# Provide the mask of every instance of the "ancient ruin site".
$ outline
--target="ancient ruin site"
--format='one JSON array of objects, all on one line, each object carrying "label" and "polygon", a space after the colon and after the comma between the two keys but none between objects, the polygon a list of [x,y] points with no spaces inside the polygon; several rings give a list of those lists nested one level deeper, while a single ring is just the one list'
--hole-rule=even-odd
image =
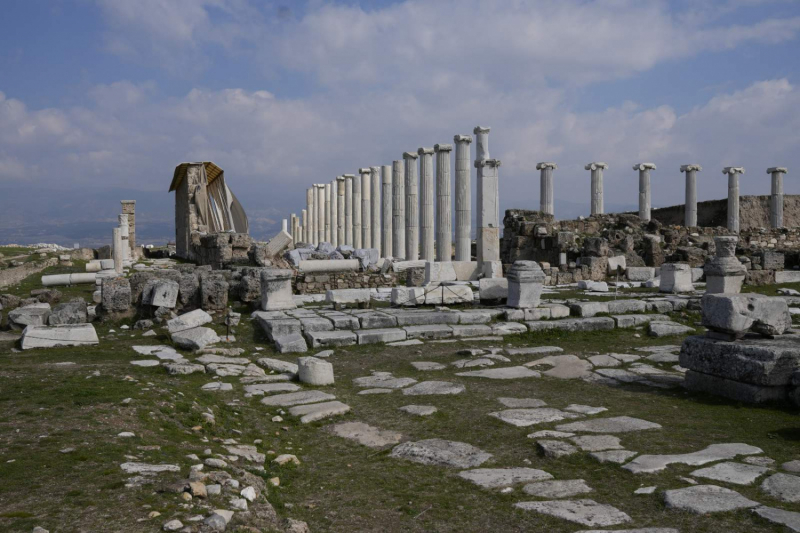
[{"label": "ancient ruin site", "polygon": [[[51,533],[131,532],[232,533],[408,532],[697,533],[800,532],[800,95],[789,80],[800,75],[800,6],[792,2],[709,1],[699,8],[645,1],[481,2],[300,3],[275,7],[244,1],[66,2],[75,12],[20,3],[10,8],[21,61],[5,60],[16,81],[0,81],[0,107],[0,532]],[[78,40],[105,42],[108,49],[76,52],[82,72],[65,76],[63,102],[71,101],[78,80],[115,78],[122,67],[132,80],[92,88],[97,105],[24,104],[27,61],[42,62],[25,27],[34,21],[57,36],[78,23]],[[723,64],[756,88],[686,87],[694,69]],[[644,65],[632,42],[662,50],[670,65]],[[554,77],[536,81],[519,71],[555,69],[553,61],[565,63]],[[676,46],[688,33],[713,34],[716,45],[695,37],[692,51]],[[678,68],[686,71],[668,92],[653,89]],[[442,76],[424,66],[429,88],[411,75],[429,59]],[[47,180],[50,173],[82,194],[74,196]],[[6,179],[29,197],[3,194]],[[464,39],[456,54],[444,34]],[[51,101],[47,86],[30,101]],[[221,90],[226,103],[220,115],[214,95]],[[54,218],[60,200],[70,216]],[[46,130],[46,147],[30,144]],[[472,24],[487,34],[462,33]]]}]

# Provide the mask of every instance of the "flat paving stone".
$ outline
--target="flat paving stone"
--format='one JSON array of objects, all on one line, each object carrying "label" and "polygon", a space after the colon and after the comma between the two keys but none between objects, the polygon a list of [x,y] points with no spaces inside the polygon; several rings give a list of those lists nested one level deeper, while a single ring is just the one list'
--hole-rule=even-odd
[{"label": "flat paving stone", "polygon": [[400,442],[403,438],[403,434],[395,431],[381,429],[362,422],[345,422],[326,427],[326,430],[339,437],[354,441],[364,446],[377,449],[383,448],[390,445],[394,445]]},{"label": "flat paving stone", "polygon": [[524,364],[526,367],[537,366],[552,366],[549,370],[543,371],[542,374],[546,376],[562,379],[578,379],[584,377],[589,374],[593,367],[591,363],[574,355],[553,355]]},{"label": "flat paving stone", "polygon": [[411,339],[403,341],[396,342],[392,342],[385,344],[388,346],[397,347],[424,345],[424,342],[418,339]]},{"label": "flat paving stone", "polygon": [[365,389],[357,393],[359,395],[388,394],[397,389],[379,388],[373,388],[369,389]]},{"label": "flat paving stone", "polygon": [[535,502],[520,502],[513,505],[517,508],[528,511],[533,511],[562,519],[582,525],[593,527],[597,526],[602,527],[612,526],[628,522],[632,519],[625,513],[610,505],[598,503],[589,499],[581,500],[562,500]]},{"label": "flat paving stone", "polygon": [[796,532],[800,532],[800,513],[788,511],[776,508],[762,506],[753,510],[754,513],[770,522],[786,526],[790,530]]},{"label": "flat paving stone", "polygon": [[427,465],[446,466],[465,469],[477,467],[492,458],[492,454],[487,453],[467,443],[446,440],[437,438],[411,442],[402,443],[394,447],[390,455],[394,458],[400,458]]},{"label": "flat paving stone", "polygon": [[760,457],[754,456],[742,458],[742,462],[749,464],[766,467],[772,467],[776,461],[774,459],[764,456]]},{"label": "flat paving stone", "polygon": [[592,415],[607,411],[608,409],[604,407],[596,407],[578,404],[572,404],[564,408],[564,410],[581,414]]},{"label": "flat paving stone", "polygon": [[318,390],[309,390],[277,395],[266,397],[261,400],[262,404],[270,406],[280,406],[284,407],[307,404],[335,400],[335,396]]},{"label": "flat paving stone", "polygon": [[777,473],[764,480],[761,485],[761,490],[775,498],[785,502],[795,503],[800,502],[800,477],[788,474]]},{"label": "flat paving stone", "polygon": [[628,354],[610,353],[606,354],[624,363],[631,363],[640,360],[643,356],[632,354]]},{"label": "flat paving stone", "polygon": [[230,391],[233,389],[233,385],[231,383],[217,382],[211,382],[202,386],[200,390],[211,391],[218,391],[222,392],[226,391]]},{"label": "flat paving stone", "polygon": [[299,416],[302,424],[310,423],[338,415],[344,414],[350,411],[350,406],[338,401],[328,401],[330,402],[317,403],[305,405],[298,405],[289,409],[289,413],[293,416]]},{"label": "flat paving stone", "polygon": [[784,470],[795,473],[800,473],[800,460],[792,460],[794,461],[789,461],[782,464],[781,467]]},{"label": "flat paving stone", "polygon": [[272,358],[261,358],[257,360],[257,364],[269,370],[277,372],[295,374],[298,372],[298,365],[290,362]]},{"label": "flat paving stone", "polygon": [[397,389],[409,386],[417,383],[417,380],[410,378],[398,378],[387,372],[376,372],[371,376],[361,377],[353,379],[353,384],[358,387],[371,388]]},{"label": "flat paving stone", "polygon": [[510,355],[543,355],[554,354],[563,352],[562,348],[555,346],[537,346],[539,347],[511,348],[505,349],[505,352]]},{"label": "flat paving stone", "polygon": [[684,510],[700,514],[731,511],[739,509],[756,507],[760,504],[747,498],[732,490],[714,485],[698,485],[680,489],[668,490],[664,492],[664,500],[667,508]]},{"label": "flat paving stone", "polygon": [[669,352],[658,352],[646,357],[648,361],[656,363],[679,363],[679,355]]},{"label": "flat paving stone", "polygon": [[597,355],[588,357],[587,359],[593,366],[598,367],[619,367],[622,363],[621,361],[608,355],[604,354],[602,355]]},{"label": "flat paving stone", "polygon": [[428,362],[416,361],[410,363],[416,370],[423,371],[431,371],[442,370],[447,368],[447,366],[443,364],[435,362]]},{"label": "flat paving stone", "polygon": [[551,459],[555,459],[568,456],[573,454],[578,453],[578,448],[564,441],[558,440],[540,439],[535,442],[538,448],[544,456]]},{"label": "flat paving stone", "polygon": [[493,359],[485,357],[479,357],[474,359],[463,359],[452,362],[451,365],[455,367],[460,369],[465,368],[494,366],[495,362]]},{"label": "flat paving stone", "polygon": [[578,479],[574,480],[551,480],[527,484],[522,489],[526,494],[542,498],[567,498],[582,494],[588,493],[594,490],[585,483],[584,479]]},{"label": "flat paving stone", "polygon": [[421,405],[407,405],[397,408],[400,410],[412,414],[419,416],[428,416],[433,414],[439,410],[435,406]]},{"label": "flat paving stone", "polygon": [[623,433],[655,429],[659,429],[663,426],[645,420],[626,416],[621,417],[601,418],[570,423],[559,426],[555,428],[560,431],[573,432],[600,433]]},{"label": "flat paving stone", "polygon": [[489,415],[502,421],[518,427],[526,427],[537,424],[546,423],[569,419],[579,418],[581,415],[570,413],[553,408],[545,407],[544,408],[516,409],[511,409],[489,413]]},{"label": "flat paving stone", "polygon": [[299,386],[295,384],[286,382],[279,382],[277,383],[263,383],[247,385],[244,388],[246,394],[255,395],[263,395],[278,392],[294,392],[300,390]]},{"label": "flat paving stone", "polygon": [[542,438],[568,438],[576,435],[573,433],[556,431],[554,430],[542,430],[527,435],[527,438],[537,439]]},{"label": "flat paving stone", "polygon": [[511,408],[536,408],[543,407],[547,405],[543,400],[532,398],[517,398],[501,397],[497,400],[505,406]]},{"label": "flat paving stone", "polygon": [[753,455],[763,453],[760,448],[741,443],[713,444],[700,451],[684,454],[662,455],[642,455],[622,467],[634,473],[650,473],[664,470],[669,464],[680,463],[695,466],[703,465],[711,462],[732,459],[738,455]]},{"label": "flat paving stone", "polygon": [[474,377],[492,379],[499,379],[503,380],[508,379],[533,378],[537,378],[541,377],[540,373],[529,369],[523,366],[515,366],[511,367],[506,367],[457,373],[456,375],[463,377]]},{"label": "flat paving stone", "polygon": [[142,367],[151,367],[158,366],[162,363],[158,360],[135,360],[130,362],[132,365]]},{"label": "flat paving stone", "polygon": [[402,390],[404,395],[455,395],[464,392],[466,389],[464,385],[460,384],[441,381],[424,381]]},{"label": "flat paving stone", "polygon": [[637,455],[637,452],[626,450],[611,450],[607,451],[593,452],[589,454],[590,457],[602,463],[608,462],[618,464],[623,464],[631,458]]},{"label": "flat paving stone", "polygon": [[582,451],[595,452],[611,450],[621,450],[623,448],[618,437],[611,435],[585,435],[583,436],[577,436],[570,439],[573,443],[577,445]]},{"label": "flat paving stone", "polygon": [[706,468],[695,470],[689,474],[693,476],[740,485],[749,485],[756,481],[757,478],[769,471],[769,468],[754,465],[732,462],[722,462]]},{"label": "flat paving stone", "polygon": [[541,469],[524,468],[516,468],[476,469],[459,472],[459,476],[481,487],[492,489],[508,487],[516,484],[537,481],[549,480],[554,477]]}]

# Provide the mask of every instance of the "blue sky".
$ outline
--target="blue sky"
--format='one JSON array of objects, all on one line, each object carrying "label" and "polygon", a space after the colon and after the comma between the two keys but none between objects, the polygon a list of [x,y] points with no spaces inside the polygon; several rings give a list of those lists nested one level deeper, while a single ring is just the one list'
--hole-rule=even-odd
[{"label": "blue sky", "polygon": [[[209,158],[224,168],[230,184],[261,231],[271,232],[288,213],[302,210],[305,187],[366,166],[389,164],[407,151],[447,141],[479,124],[492,126],[491,153],[502,160],[501,208],[538,207],[538,161],[557,161],[555,194],[567,217],[589,211],[589,178],[582,165],[595,159],[611,164],[605,178],[607,204],[635,205],[637,180],[632,164],[647,160],[659,165],[653,173],[653,204],[659,206],[683,203],[682,163],[699,163],[705,168],[699,179],[699,199],[723,198],[727,191],[722,166],[746,166],[742,194],[768,194],[767,166],[789,166],[785,192],[800,195],[800,78],[800,0],[724,0],[664,1],[632,0],[463,0],[375,2],[265,2],[253,0],[5,0],[0,38],[0,190],[25,188],[55,199],[66,190],[126,189],[149,194],[166,191],[175,164]],[[27,223],[24,213],[14,212],[0,193],[0,228]],[[72,216],[88,221],[108,216],[72,207]]]}]

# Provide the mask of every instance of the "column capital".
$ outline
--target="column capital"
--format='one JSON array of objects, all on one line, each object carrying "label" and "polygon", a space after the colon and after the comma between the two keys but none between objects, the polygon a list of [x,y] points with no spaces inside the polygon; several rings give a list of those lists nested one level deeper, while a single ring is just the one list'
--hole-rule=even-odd
[{"label": "column capital", "polygon": [[486,133],[490,133],[491,127],[488,127],[476,126],[473,131],[474,134]]},{"label": "column capital", "polygon": [[353,174],[344,174],[343,173],[342,178],[346,180],[347,179],[354,179],[355,177],[355,175]]},{"label": "column capital", "polygon": [[340,182],[344,181],[346,178],[345,174],[340,176],[337,176],[335,179],[335,181]]},{"label": "column capital", "polygon": [[419,155],[424,155],[433,154],[434,152],[433,148],[428,148],[422,147],[417,150]]},{"label": "column capital", "polygon": [[724,167],[722,171],[723,174],[743,174],[746,172],[745,171],[744,167]]},{"label": "column capital", "polygon": [[700,165],[696,164],[686,164],[680,166],[680,172],[701,171],[702,171],[702,167]]},{"label": "column capital", "polygon": [[771,167],[766,170],[767,174],[779,173],[783,173],[784,174],[788,173],[788,169],[785,167]]},{"label": "column capital", "polygon": [[485,160],[478,160],[474,162],[475,168],[479,168],[487,166],[496,168],[501,166],[501,160],[497,159],[489,159]]},{"label": "column capital", "polygon": [[655,170],[657,166],[653,163],[638,163],[633,166],[633,170],[640,170],[638,171],[647,170]]},{"label": "column capital", "polygon": [[468,144],[472,142],[472,136],[468,135],[455,135],[453,139],[456,143],[462,142]]},{"label": "column capital", "polygon": [[607,164],[603,162],[593,162],[585,165],[585,170],[590,170],[605,169],[609,168]]},{"label": "column capital", "polygon": [[371,169],[367,167],[368,168],[359,168],[359,174],[363,175],[365,174],[369,174],[371,173]]},{"label": "column capital", "polygon": [[554,162],[541,162],[536,165],[536,169],[539,170],[550,168],[551,169],[556,169],[558,168],[556,163]]},{"label": "column capital", "polygon": [[369,169],[371,174],[380,173],[380,166],[371,166]]},{"label": "column capital", "polygon": [[418,154],[414,152],[404,152],[403,155],[404,159],[416,159],[418,158]]},{"label": "column capital", "polygon": [[453,145],[449,144],[438,144],[434,145],[434,152],[448,152],[452,151],[453,147]]}]

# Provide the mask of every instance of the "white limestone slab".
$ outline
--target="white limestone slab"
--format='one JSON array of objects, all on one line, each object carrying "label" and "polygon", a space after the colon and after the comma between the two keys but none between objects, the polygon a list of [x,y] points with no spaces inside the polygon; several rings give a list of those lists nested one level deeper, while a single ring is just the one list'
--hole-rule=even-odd
[{"label": "white limestone slab", "polygon": [[589,454],[590,457],[602,463],[607,462],[618,464],[623,464],[631,458],[637,455],[637,452],[626,450],[609,450],[607,451],[593,452]]},{"label": "white limestone slab", "polygon": [[412,414],[419,416],[428,416],[433,414],[439,410],[435,406],[419,405],[407,405],[397,408],[400,410]]},{"label": "white limestone slab", "polygon": [[326,430],[339,437],[354,441],[361,445],[376,449],[382,448],[399,443],[403,438],[402,434],[394,431],[381,429],[362,422],[344,422],[327,427]]},{"label": "white limestone slab", "polygon": [[474,377],[492,379],[499,379],[503,380],[508,379],[535,378],[541,377],[540,373],[529,369],[523,366],[514,366],[512,367],[506,367],[458,373],[455,375],[465,377]]},{"label": "white limestone slab", "polygon": [[800,477],[788,474],[777,473],[764,480],[760,487],[764,492],[777,499],[785,502],[794,503],[800,502]]},{"label": "white limestone slab", "polygon": [[532,483],[525,485],[522,490],[529,495],[542,498],[566,498],[594,491],[586,483],[583,479],[576,479],[574,480],[550,480]]},{"label": "white limestone slab", "polygon": [[376,372],[371,376],[367,376],[353,379],[353,384],[358,387],[371,388],[399,389],[417,383],[417,380],[410,378],[396,378],[391,373],[385,372]]},{"label": "white limestone slab", "polygon": [[499,468],[491,469],[487,468],[462,471],[458,475],[464,479],[484,488],[494,489],[512,486],[516,484],[537,481],[551,480],[554,477],[541,469],[524,468]]},{"label": "white limestone slab", "polygon": [[390,457],[404,459],[426,465],[448,466],[465,469],[477,467],[492,458],[492,454],[487,453],[474,446],[465,443],[440,439],[428,439],[420,441],[401,443],[393,448]]},{"label": "white limestone slab", "polygon": [[603,527],[612,526],[631,521],[630,517],[625,513],[610,505],[598,503],[589,499],[581,500],[562,500],[535,502],[521,502],[513,505],[517,508],[528,511],[533,511],[555,517],[586,526],[595,527]]},{"label": "white limestone slab", "polygon": [[305,424],[325,419],[334,416],[344,414],[350,411],[350,406],[338,401],[328,401],[328,402],[308,404],[306,405],[298,405],[289,409],[289,413],[293,416],[299,416],[301,424]]},{"label": "white limestone slab", "polygon": [[282,394],[267,397],[261,400],[264,405],[273,406],[280,406],[285,407],[326,401],[335,400],[335,396],[321,391],[313,390],[308,391],[301,391],[292,393]]},{"label": "white limestone slab", "polygon": [[664,501],[668,508],[688,511],[700,514],[731,511],[737,509],[750,508],[758,506],[757,502],[750,500],[738,493],[729,489],[713,485],[698,485],[679,489],[664,491]]},{"label": "white limestone slab", "polygon": [[634,473],[651,473],[663,470],[670,464],[679,463],[698,466],[711,462],[731,459],[739,455],[753,455],[763,453],[760,448],[741,443],[713,444],[700,451],[684,454],[660,455],[642,455],[622,467]]},{"label": "white limestone slab", "polygon": [[504,407],[515,408],[536,408],[543,407],[547,405],[543,400],[532,398],[517,398],[501,397],[497,399]]},{"label": "white limestone slab", "polygon": [[565,424],[556,427],[558,431],[596,433],[623,433],[653,429],[660,429],[661,425],[644,420],[631,417],[624,416],[620,417],[602,418]]},{"label": "white limestone slab", "polygon": [[502,411],[489,413],[489,415],[502,421],[518,427],[526,427],[537,424],[558,421],[568,419],[579,418],[581,415],[570,413],[553,408],[533,408],[531,409],[510,409]]},{"label": "white limestone slab", "polygon": [[441,381],[424,381],[402,390],[404,395],[455,395],[463,392],[466,390],[465,385]]},{"label": "white limestone slab", "polygon": [[722,462],[709,467],[700,469],[691,472],[691,476],[740,485],[749,485],[756,481],[757,478],[769,471],[769,469],[764,467],[734,462]]}]

